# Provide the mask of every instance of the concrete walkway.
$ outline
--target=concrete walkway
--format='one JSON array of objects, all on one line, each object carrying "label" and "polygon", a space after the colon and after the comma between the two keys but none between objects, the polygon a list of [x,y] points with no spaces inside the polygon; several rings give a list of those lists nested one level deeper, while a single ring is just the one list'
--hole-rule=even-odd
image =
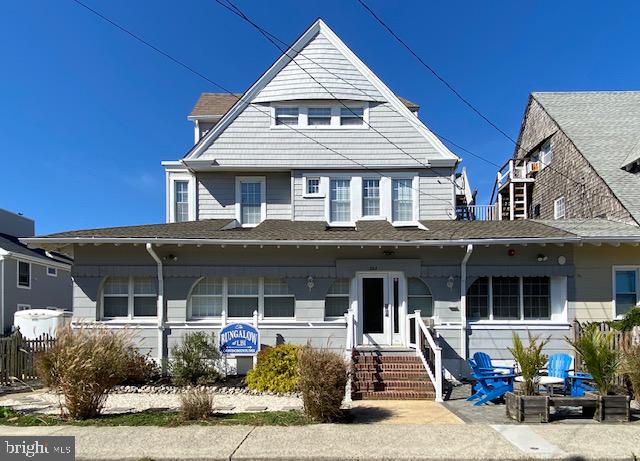
[{"label": "concrete walkway", "polygon": [[0,427],[0,435],[71,435],[76,437],[76,459],[97,460],[136,460],[146,457],[155,460],[181,459],[186,460],[350,460],[361,459],[384,460],[458,460],[591,459],[631,460],[640,454],[640,428],[636,425],[579,425],[497,426],[474,424],[448,424],[436,425],[414,424],[355,424],[351,425],[315,425],[294,427],[208,426],[190,426],[174,428],[139,427]]}]

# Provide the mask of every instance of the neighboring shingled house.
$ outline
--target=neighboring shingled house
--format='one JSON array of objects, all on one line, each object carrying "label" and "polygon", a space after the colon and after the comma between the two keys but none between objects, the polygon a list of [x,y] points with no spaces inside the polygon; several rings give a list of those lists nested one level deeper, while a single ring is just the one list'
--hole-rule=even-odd
[{"label": "neighboring shingled house", "polygon": [[41,308],[72,310],[72,299],[71,260],[64,256],[39,249],[31,249],[19,241],[19,238],[34,236],[34,221],[21,215],[0,209],[0,336],[10,332],[13,325],[15,311],[24,309]]},{"label": "neighboring shingled house", "polygon": [[545,219],[588,218],[604,218],[639,225],[640,215],[640,92],[563,92],[553,93],[535,92],[530,95],[522,124],[514,159],[508,162],[498,176],[496,203],[502,219],[540,218]]}]

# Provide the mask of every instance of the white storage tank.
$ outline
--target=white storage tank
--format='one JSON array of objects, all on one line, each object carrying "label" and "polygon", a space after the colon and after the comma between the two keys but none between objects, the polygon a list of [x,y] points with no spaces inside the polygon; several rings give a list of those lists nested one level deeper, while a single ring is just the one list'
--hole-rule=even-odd
[{"label": "white storage tank", "polygon": [[23,337],[27,339],[35,339],[45,333],[47,333],[53,337],[56,337],[57,331],[70,323],[72,315],[70,311],[46,309],[29,309],[18,311],[14,315],[14,328],[19,329]]}]

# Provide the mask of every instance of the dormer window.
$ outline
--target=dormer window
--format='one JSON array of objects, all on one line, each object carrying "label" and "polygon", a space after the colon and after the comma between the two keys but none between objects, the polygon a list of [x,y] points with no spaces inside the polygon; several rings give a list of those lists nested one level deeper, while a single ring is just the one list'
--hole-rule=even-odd
[{"label": "dormer window", "polygon": [[351,107],[347,108],[341,108],[340,119],[340,126],[359,126],[363,125],[364,117],[364,109],[361,107]]},{"label": "dormer window", "polygon": [[309,107],[307,114],[307,122],[309,126],[327,125],[331,125],[331,108],[328,107],[324,108],[315,108]]},{"label": "dormer window", "polygon": [[298,107],[277,107],[275,110],[275,125],[285,125],[294,126],[298,125],[299,111]]},{"label": "dormer window", "polygon": [[236,218],[243,227],[252,227],[257,225],[261,222],[266,219],[266,212],[265,189],[266,184],[265,177],[236,177]]}]

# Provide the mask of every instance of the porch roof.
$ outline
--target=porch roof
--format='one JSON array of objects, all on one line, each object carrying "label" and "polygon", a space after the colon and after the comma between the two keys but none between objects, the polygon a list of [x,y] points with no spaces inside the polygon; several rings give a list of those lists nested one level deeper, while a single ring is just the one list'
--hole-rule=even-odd
[{"label": "porch roof", "polygon": [[600,220],[550,221],[521,220],[517,221],[467,221],[439,220],[421,221],[421,227],[395,227],[386,221],[359,221],[354,228],[330,227],[325,222],[315,221],[267,220],[257,226],[250,228],[239,227],[234,220],[218,219],[184,222],[94,229],[71,231],[24,239],[23,241],[33,246],[53,244],[128,242],[175,243],[283,244],[406,245],[455,245],[471,243],[492,244],[538,242],[578,242],[593,239],[601,241],[640,242],[640,227]]}]

